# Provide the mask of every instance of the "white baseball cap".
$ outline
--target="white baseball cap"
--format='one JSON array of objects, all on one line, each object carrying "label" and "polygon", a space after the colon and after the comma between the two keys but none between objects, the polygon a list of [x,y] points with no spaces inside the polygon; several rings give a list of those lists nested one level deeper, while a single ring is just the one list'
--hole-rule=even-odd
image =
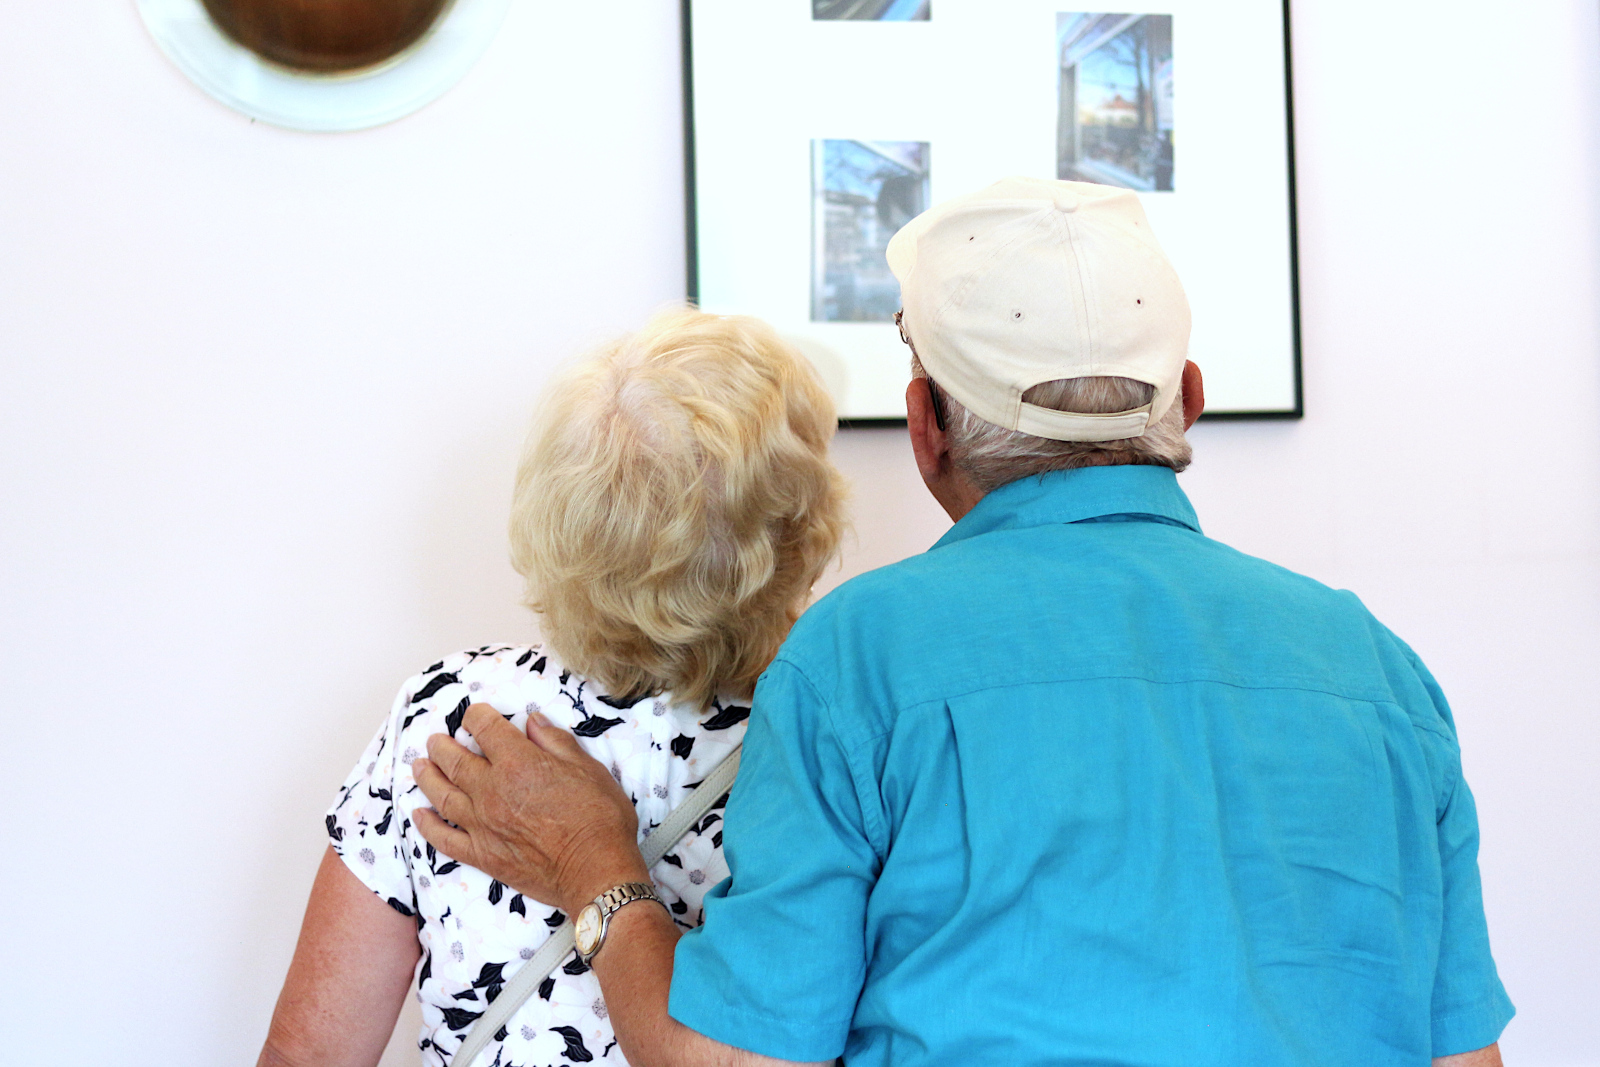
[{"label": "white baseball cap", "polygon": [[[1190,310],[1179,279],[1156,240],[1138,197],[1131,191],[1088,183],[1015,177],[940,204],[910,221],[889,243],[886,258],[902,289],[903,324],[927,373],[971,412],[991,423],[1035,436],[1064,441],[1108,441],[1137,437],[1166,412],[1179,392],[1190,332]],[[1066,413],[1022,401],[1023,392],[1042,382],[1092,376],[1122,376],[1155,386],[1153,401],[1139,408],[1112,414]]]}]

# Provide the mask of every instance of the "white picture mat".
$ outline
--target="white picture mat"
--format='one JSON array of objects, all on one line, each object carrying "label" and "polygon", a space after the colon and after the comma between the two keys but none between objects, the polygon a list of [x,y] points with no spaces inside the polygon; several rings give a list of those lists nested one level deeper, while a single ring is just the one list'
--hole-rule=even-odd
[{"label": "white picture mat", "polygon": [[[1056,15],[1090,8],[1059,0],[936,0],[930,22],[812,21],[810,0],[693,0],[691,7],[699,301],[709,312],[754,314],[770,321],[815,361],[846,418],[903,417],[908,355],[892,324],[810,322],[812,232],[811,141],[847,139],[930,142],[932,202],[976,190],[1010,174],[1056,177],[1057,82]],[[1297,407],[1283,16],[1280,0],[1162,0],[1143,13],[1173,15],[1175,191],[1140,194],[1154,227],[1183,280],[1194,312],[1191,356],[1205,373],[1209,411],[1232,413],[1288,413]]]}]

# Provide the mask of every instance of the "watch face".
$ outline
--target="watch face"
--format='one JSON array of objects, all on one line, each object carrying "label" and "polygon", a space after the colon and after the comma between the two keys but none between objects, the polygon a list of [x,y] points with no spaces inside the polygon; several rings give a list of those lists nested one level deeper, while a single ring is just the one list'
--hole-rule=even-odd
[{"label": "watch face", "polygon": [[587,955],[595,950],[602,930],[602,918],[599,908],[591,902],[579,912],[574,925],[575,944],[579,952]]}]

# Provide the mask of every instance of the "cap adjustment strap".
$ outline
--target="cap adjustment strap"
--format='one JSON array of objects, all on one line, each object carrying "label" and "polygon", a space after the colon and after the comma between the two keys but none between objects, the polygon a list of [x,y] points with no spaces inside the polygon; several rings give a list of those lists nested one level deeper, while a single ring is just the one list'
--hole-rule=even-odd
[{"label": "cap adjustment strap", "polygon": [[1015,429],[1023,433],[1054,440],[1074,442],[1101,442],[1134,438],[1142,435],[1148,425],[1153,402],[1122,412],[1099,414],[1061,411],[1022,401],[1020,405]]}]

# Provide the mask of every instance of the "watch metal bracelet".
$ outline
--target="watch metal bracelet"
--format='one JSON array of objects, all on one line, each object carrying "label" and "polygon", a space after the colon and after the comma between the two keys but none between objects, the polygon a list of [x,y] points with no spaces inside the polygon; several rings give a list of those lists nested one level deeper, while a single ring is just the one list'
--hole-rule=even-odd
[{"label": "watch metal bracelet", "polygon": [[[577,955],[587,966],[603,946],[608,933],[611,917],[624,906],[637,901],[650,900],[659,904],[671,914],[651,883],[623,883],[599,895],[583,912],[595,911],[591,919],[598,920],[599,931],[591,946],[585,950],[581,933],[576,946]],[[580,912],[579,925],[583,925],[584,916]]]},{"label": "watch metal bracelet", "polygon": [[644,899],[653,899],[660,903],[660,899],[653,885],[645,883],[625,883],[612,888],[596,898],[595,903],[606,913],[613,913],[625,904]]}]

